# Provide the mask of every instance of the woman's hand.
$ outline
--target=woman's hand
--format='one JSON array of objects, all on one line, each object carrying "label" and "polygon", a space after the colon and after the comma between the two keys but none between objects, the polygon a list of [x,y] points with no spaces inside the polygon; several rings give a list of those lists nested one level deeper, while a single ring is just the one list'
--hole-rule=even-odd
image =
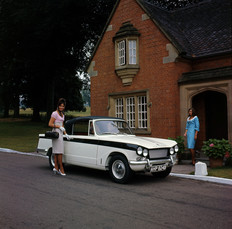
[{"label": "woman's hand", "polygon": [[197,134],[195,134],[194,139],[197,140]]},{"label": "woman's hand", "polygon": [[65,128],[62,126],[60,126],[59,129],[64,133],[65,132]]},{"label": "woman's hand", "polygon": [[194,140],[197,140],[197,137],[198,131],[195,132]]}]

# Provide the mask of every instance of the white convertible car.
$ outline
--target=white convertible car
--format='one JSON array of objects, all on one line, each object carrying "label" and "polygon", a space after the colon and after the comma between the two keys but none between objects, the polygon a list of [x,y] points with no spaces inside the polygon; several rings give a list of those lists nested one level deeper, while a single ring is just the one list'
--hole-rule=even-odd
[{"label": "white convertible car", "polygon": [[[118,183],[124,183],[128,182],[132,174],[136,172],[149,172],[158,177],[167,177],[171,171],[172,167],[175,163],[178,147],[176,141],[157,138],[134,136],[126,121],[122,119],[110,117],[97,117],[89,116],[87,117],[80,117],[70,120],[65,123],[65,128],[70,137],[70,141],[64,138],[64,148],[63,163],[103,170],[107,170],[113,180]],[[49,163],[52,169],[54,167],[54,161],[52,151],[52,139],[45,138],[45,134],[40,134],[38,143],[37,152],[45,154],[49,157]]]}]

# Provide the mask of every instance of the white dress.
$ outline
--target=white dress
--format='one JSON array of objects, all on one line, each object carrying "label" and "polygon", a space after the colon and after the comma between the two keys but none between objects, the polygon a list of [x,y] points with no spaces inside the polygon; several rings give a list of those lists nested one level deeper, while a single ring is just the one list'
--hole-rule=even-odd
[{"label": "white dress", "polygon": [[[53,132],[54,131],[59,133],[59,138],[55,139],[52,139],[53,154],[64,154],[64,147],[63,136],[63,132],[58,128],[53,128]],[[51,116],[51,117],[55,118],[55,120],[54,124],[58,126],[63,126],[64,118],[64,114],[63,117],[60,116],[57,111],[54,111]]]}]

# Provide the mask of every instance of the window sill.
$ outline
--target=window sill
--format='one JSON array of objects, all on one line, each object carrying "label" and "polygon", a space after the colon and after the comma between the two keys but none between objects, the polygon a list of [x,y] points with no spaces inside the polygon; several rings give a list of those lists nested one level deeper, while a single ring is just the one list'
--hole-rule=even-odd
[{"label": "window sill", "polygon": [[133,79],[137,74],[139,70],[139,65],[126,65],[124,66],[120,66],[116,67],[115,71],[118,77],[120,77],[124,86],[127,86],[132,84]]}]

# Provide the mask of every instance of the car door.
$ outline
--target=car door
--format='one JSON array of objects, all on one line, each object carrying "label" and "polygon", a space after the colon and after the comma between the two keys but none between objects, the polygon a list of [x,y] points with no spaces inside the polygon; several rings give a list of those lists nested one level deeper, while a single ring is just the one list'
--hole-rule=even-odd
[{"label": "car door", "polygon": [[78,122],[74,123],[72,128],[73,134],[70,141],[65,141],[65,152],[64,157],[66,162],[70,164],[80,165],[90,167],[95,167],[96,165],[96,161],[98,145],[98,139],[96,135],[91,133],[90,129],[92,121],[76,121]]}]

